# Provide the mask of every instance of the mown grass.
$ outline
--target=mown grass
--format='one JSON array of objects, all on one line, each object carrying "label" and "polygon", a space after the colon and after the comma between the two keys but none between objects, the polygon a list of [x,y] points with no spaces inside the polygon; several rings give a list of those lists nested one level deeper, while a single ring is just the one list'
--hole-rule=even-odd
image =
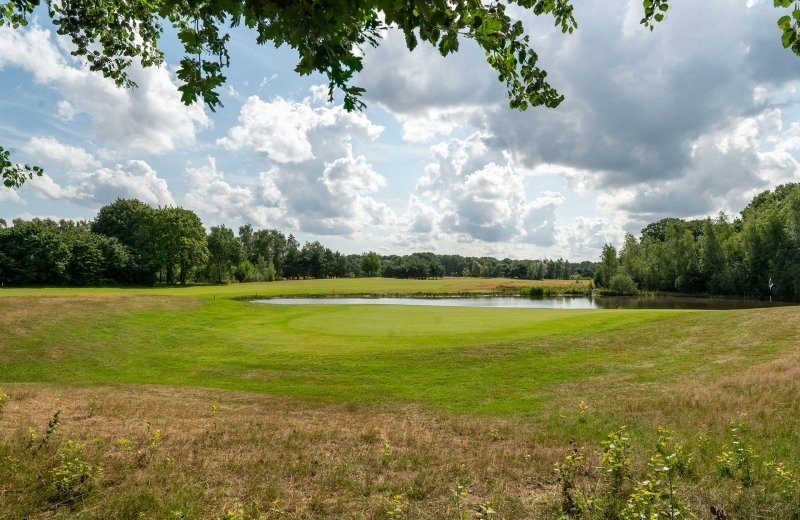
[{"label": "mown grass", "polygon": [[[552,468],[569,452],[571,438],[587,457],[576,481],[588,493],[601,493],[606,483],[598,451],[607,433],[625,424],[632,443],[630,488],[647,473],[645,465],[659,426],[668,427],[693,455],[694,471],[680,485],[680,492],[700,518],[710,518],[710,505],[726,509],[729,518],[791,518],[800,466],[800,314],[793,308],[723,311],[578,311],[382,306],[266,306],[212,297],[177,298],[158,294],[57,292],[49,296],[30,290],[25,297],[0,297],[0,385],[11,397],[0,417],[0,503],[9,504],[0,517],[171,518],[220,518],[230,511],[256,518],[389,518],[398,494],[406,518],[478,518],[482,506],[491,505],[496,518],[557,518],[562,515],[560,485]],[[104,468],[86,495],[67,502],[57,500],[50,480],[67,439],[83,441],[86,460]],[[745,486],[738,473],[722,477],[718,457],[734,445],[729,426],[733,421],[748,424],[747,440],[754,449],[756,479]],[[63,409],[62,424],[50,445],[33,450],[26,446],[31,426],[39,437],[55,409]],[[776,482],[774,463],[780,461],[793,477],[788,495]],[[157,446],[148,447],[153,428],[162,432]],[[469,490],[464,500],[453,497],[459,485]]]},{"label": "mown grass", "polygon": [[397,399],[462,413],[515,413],[533,415],[563,396],[562,385],[578,385],[571,395],[616,383],[630,390],[669,378],[712,377],[742,363],[769,359],[784,344],[787,328],[769,325],[782,312],[788,320],[794,310],[731,312],[635,311],[595,310],[587,311],[387,306],[266,306],[235,301],[137,297],[80,299],[77,298],[1,298],[0,309],[8,330],[0,340],[4,359],[0,367],[0,381],[84,384],[151,383],[253,391],[332,402],[355,401],[367,404]]},{"label": "mown grass", "polygon": [[591,281],[561,280],[521,280],[517,279],[456,277],[423,280],[397,279],[377,277],[309,280],[285,280],[273,282],[233,284],[225,285],[199,285],[183,287],[159,287],[155,288],[131,287],[69,288],[65,287],[11,288],[0,289],[0,297],[4,296],[103,295],[115,294],[140,295],[186,296],[208,298],[245,298],[261,296],[340,295],[353,295],[370,294],[395,295],[477,294],[513,292],[532,287],[539,287],[555,292],[582,292],[591,288]]}]

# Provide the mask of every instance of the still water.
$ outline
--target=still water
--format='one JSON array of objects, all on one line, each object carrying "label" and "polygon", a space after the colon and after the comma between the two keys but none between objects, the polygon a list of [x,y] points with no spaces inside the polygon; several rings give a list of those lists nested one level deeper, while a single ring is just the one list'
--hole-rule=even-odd
[{"label": "still water", "polygon": [[783,303],[770,303],[769,301],[720,298],[664,297],[604,297],[563,296],[547,298],[535,299],[521,297],[440,297],[432,298],[363,297],[274,298],[254,300],[255,303],[279,305],[351,305],[355,304],[370,305],[394,305],[517,308],[588,309],[701,309],[710,310],[755,308],[787,305]]}]

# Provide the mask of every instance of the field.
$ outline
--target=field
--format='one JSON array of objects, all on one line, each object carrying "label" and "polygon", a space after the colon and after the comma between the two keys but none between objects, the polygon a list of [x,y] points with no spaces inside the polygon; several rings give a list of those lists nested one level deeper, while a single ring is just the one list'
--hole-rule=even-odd
[{"label": "field", "polygon": [[[687,459],[675,492],[700,518],[711,518],[711,507],[725,510],[729,518],[791,518],[800,508],[797,476],[800,472],[800,315],[794,307],[739,311],[579,311],[382,306],[264,306],[234,299],[252,295],[485,292],[519,282],[490,280],[401,281],[376,279],[308,281],[171,289],[4,289],[0,293],[0,386],[10,397],[0,401],[0,488],[1,518],[34,518],[559,518],[562,514],[600,518],[604,511],[619,510],[646,475],[659,427],[668,428],[684,448],[674,450]],[[625,426],[621,481],[609,481],[607,434]],[[565,498],[597,503],[569,511]],[[583,460],[571,470],[564,458],[575,451]],[[46,426],[56,410],[61,410],[49,435]]]}]

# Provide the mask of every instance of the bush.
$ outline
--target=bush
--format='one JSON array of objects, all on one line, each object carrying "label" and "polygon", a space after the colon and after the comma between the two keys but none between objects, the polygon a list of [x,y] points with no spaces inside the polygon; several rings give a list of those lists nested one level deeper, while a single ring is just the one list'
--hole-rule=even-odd
[{"label": "bush", "polygon": [[626,295],[635,295],[637,292],[637,287],[634,281],[627,273],[619,272],[612,277],[609,283],[609,290],[615,294]]}]

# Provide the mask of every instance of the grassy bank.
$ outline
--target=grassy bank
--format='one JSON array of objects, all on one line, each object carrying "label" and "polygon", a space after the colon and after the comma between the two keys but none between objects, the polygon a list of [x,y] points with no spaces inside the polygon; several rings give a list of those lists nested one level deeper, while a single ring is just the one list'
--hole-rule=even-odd
[{"label": "grassy bank", "polygon": [[[735,311],[588,311],[374,306],[263,306],[211,296],[175,298],[154,290],[146,294],[59,290],[48,296],[33,290],[0,299],[0,386],[10,395],[0,419],[0,502],[10,505],[0,517],[170,518],[279,518],[556,518],[564,512],[564,482],[552,469],[576,448],[582,458],[567,496],[609,499],[601,445],[608,433],[625,425],[631,463],[619,494],[629,493],[646,477],[659,426],[669,428],[691,458],[691,469],[678,484],[681,498],[702,518],[711,518],[710,505],[725,509],[730,518],[784,518],[797,499],[796,476],[800,471],[800,317],[794,308]],[[99,470],[71,495],[52,482],[72,438],[82,444],[80,460]],[[56,409],[62,410],[50,440],[41,442]],[[747,424],[746,433],[732,431],[731,424]],[[743,455],[752,477],[743,474]],[[169,293],[188,295],[191,287]]]}]

